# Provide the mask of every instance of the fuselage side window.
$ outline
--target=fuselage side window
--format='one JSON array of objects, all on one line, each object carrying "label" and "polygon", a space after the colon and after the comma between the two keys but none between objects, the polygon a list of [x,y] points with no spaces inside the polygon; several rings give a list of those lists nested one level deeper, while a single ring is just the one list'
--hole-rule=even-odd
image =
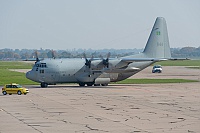
[{"label": "fuselage side window", "polygon": [[40,73],[44,73],[44,72],[43,68],[41,71],[40,69]]}]

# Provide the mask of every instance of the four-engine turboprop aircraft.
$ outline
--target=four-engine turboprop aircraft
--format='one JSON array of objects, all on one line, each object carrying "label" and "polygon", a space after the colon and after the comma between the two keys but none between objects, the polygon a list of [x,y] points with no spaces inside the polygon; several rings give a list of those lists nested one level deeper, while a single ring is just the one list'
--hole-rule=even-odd
[{"label": "four-engine turboprop aircraft", "polygon": [[145,48],[143,52],[139,54],[118,58],[112,58],[114,59],[109,58],[110,54],[108,54],[107,59],[87,59],[85,56],[85,59],[45,59],[41,60],[37,59],[34,66],[33,66],[32,70],[26,73],[26,77],[31,80],[41,83],[41,87],[46,87],[49,85],[54,85],[58,83],[77,83],[81,86],[85,86],[100,85],[104,86],[111,82],[121,81],[139,72],[157,61],[172,60],[170,51],[168,35],[166,22],[164,18],[158,17],[155,22]]}]

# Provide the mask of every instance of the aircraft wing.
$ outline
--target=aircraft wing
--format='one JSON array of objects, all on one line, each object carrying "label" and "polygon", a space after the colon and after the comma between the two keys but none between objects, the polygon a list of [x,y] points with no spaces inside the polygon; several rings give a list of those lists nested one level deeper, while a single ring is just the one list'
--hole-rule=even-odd
[{"label": "aircraft wing", "polygon": [[120,61],[129,63],[136,62],[151,61],[156,61],[154,62],[162,61],[173,60],[171,61],[176,60],[191,60],[187,58],[122,58],[122,60]]},{"label": "aircraft wing", "polygon": [[[115,68],[117,69],[121,68],[119,69],[126,67],[131,63],[136,62],[149,62],[147,61],[155,62],[164,61],[171,60],[175,60],[173,61],[178,60],[189,60],[187,59],[183,59],[185,58],[180,59],[176,58],[123,58],[119,60],[120,61],[115,64]],[[136,70],[135,67],[134,70]]]},{"label": "aircraft wing", "polygon": [[130,63],[134,62],[138,62],[151,61],[165,61],[169,59],[160,58],[162,59],[150,58],[122,58],[121,61],[124,62]]}]

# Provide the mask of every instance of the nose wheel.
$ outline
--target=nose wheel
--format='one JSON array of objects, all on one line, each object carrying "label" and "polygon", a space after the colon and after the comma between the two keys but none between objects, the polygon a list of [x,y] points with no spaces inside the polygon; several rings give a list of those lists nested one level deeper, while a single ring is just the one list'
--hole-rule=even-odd
[{"label": "nose wheel", "polygon": [[43,88],[47,88],[48,86],[48,84],[43,82],[42,84],[41,82],[41,87]]}]

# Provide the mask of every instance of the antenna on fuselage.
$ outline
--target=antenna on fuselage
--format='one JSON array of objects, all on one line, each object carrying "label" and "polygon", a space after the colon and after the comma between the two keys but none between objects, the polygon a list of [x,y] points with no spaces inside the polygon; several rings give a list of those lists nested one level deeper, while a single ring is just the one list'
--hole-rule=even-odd
[{"label": "antenna on fuselage", "polygon": [[52,48],[51,52],[52,54],[52,58],[55,59],[56,57],[55,56],[55,52]]}]

